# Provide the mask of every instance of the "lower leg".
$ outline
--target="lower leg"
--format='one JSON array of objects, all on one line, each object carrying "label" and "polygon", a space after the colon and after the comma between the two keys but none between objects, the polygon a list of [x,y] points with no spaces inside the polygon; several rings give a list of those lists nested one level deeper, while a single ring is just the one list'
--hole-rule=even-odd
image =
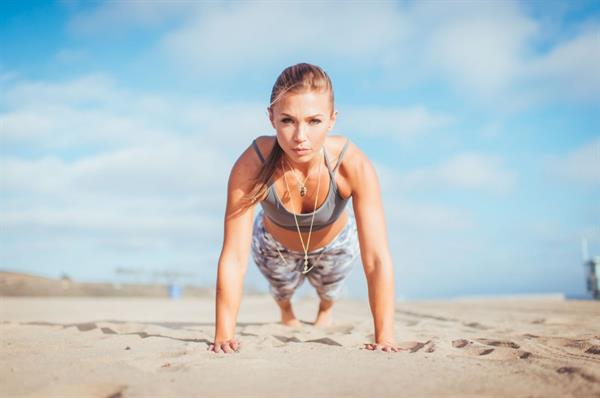
[{"label": "lower leg", "polygon": [[294,314],[290,300],[275,300],[280,308],[281,312],[281,323],[288,326],[299,326],[300,322],[296,318]]},{"label": "lower leg", "polygon": [[314,323],[315,326],[328,326],[332,324],[332,309],[334,302],[333,300],[329,300],[321,298],[319,306],[318,314]]}]

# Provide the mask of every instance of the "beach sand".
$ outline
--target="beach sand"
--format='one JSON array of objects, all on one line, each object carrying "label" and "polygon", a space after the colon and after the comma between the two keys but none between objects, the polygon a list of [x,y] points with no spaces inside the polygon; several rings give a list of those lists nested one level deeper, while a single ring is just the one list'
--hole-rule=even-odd
[{"label": "beach sand", "polygon": [[214,298],[185,298],[173,301],[166,298],[0,297],[0,396],[61,397],[236,397],[399,397],[487,396],[502,397],[600,397],[600,302],[565,300],[561,297],[525,297],[403,302],[396,304],[396,334],[399,344],[407,350],[399,353],[374,352],[362,349],[364,343],[372,341],[372,319],[367,301],[340,300],[334,306],[334,325],[324,329],[312,327],[318,302],[305,298],[294,301],[296,315],[304,323],[296,329],[280,325],[278,307],[268,295],[244,296],[238,320],[238,335],[243,345],[236,354],[216,354],[206,350],[214,334]]}]

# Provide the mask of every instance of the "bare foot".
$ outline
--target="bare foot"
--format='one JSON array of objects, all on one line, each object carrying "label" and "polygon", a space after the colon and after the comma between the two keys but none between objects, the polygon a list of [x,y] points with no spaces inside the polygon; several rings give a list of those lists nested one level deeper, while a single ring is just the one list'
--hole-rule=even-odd
[{"label": "bare foot", "polygon": [[300,321],[296,318],[291,305],[290,301],[281,301],[277,303],[280,305],[281,313],[281,324],[288,326],[299,326],[301,325]]},{"label": "bare foot", "polygon": [[333,301],[321,299],[317,316],[313,326],[320,327],[326,327],[332,325],[332,311]]},{"label": "bare foot", "polygon": [[331,326],[333,322],[332,319],[331,312],[326,312],[328,313],[319,313],[314,323],[314,326],[319,327],[326,327]]},{"label": "bare foot", "polygon": [[281,322],[283,325],[293,327],[301,326],[301,324],[299,320],[295,318],[291,318],[293,319],[283,320],[282,318]]}]

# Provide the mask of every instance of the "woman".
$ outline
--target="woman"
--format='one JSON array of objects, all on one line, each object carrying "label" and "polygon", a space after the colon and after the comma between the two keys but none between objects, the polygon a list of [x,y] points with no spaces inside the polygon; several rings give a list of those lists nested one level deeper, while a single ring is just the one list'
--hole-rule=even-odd
[{"label": "woman", "polygon": [[[224,227],[224,240],[218,266],[216,302],[216,326],[214,343],[209,346],[210,351],[236,352],[240,344],[235,335],[236,320],[241,300],[243,283],[250,248],[257,266],[269,282],[271,292],[281,310],[281,322],[286,325],[298,325],[290,300],[293,293],[307,277],[321,299],[314,326],[330,325],[332,307],[344,280],[359,252],[368,283],[369,299],[374,321],[375,343],[365,345],[366,349],[398,352],[394,334],[394,287],[393,266],[387,243],[386,230],[378,180],[372,164],[362,151],[343,136],[328,136],[336,121],[332,83],[327,74],[318,66],[302,63],[286,68],[279,76],[273,88],[268,114],[277,136],[259,136],[239,157],[231,170]],[[355,218],[343,209],[351,196]],[[258,202],[262,208],[254,220],[254,209]]]}]

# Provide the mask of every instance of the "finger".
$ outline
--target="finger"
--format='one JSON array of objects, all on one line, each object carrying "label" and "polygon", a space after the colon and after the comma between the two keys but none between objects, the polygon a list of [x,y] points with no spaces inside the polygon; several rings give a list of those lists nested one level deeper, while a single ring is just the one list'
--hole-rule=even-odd
[{"label": "finger", "polygon": [[214,351],[215,353],[219,353],[221,351],[221,347],[220,344],[215,344]]},{"label": "finger", "polygon": [[231,347],[236,351],[240,350],[239,349],[240,344],[239,343],[237,340],[233,340],[231,343]]},{"label": "finger", "polygon": [[382,350],[386,352],[390,352],[391,348],[388,346],[383,346]]},{"label": "finger", "polygon": [[214,344],[211,343],[211,345],[210,343],[207,350],[209,351],[212,351],[214,347]]},{"label": "finger", "polygon": [[232,353],[233,351],[231,347],[229,342],[225,343],[224,343],[222,347],[224,352],[227,353]]},{"label": "finger", "polygon": [[222,343],[220,343],[219,346],[220,350],[224,353],[228,352],[226,351],[226,347],[228,347],[228,343],[224,342]]}]

